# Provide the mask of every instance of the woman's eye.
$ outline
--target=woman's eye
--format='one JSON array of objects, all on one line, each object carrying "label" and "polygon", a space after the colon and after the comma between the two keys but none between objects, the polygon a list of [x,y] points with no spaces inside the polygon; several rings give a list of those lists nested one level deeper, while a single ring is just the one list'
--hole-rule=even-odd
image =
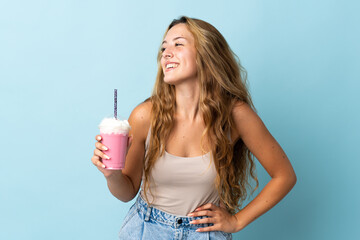
[{"label": "woman's eye", "polygon": [[[179,43],[175,43],[175,46],[183,46],[183,44]],[[164,52],[166,48],[165,49],[164,47],[159,50],[162,52]]]}]

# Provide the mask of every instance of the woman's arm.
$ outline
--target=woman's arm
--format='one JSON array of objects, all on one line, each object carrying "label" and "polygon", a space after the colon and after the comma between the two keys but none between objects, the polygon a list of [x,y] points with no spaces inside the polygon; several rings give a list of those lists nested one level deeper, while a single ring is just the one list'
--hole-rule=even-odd
[{"label": "woman's arm", "polygon": [[[118,171],[114,170],[108,170],[101,167],[102,163],[98,160],[94,163],[106,178],[108,187],[113,196],[122,201],[127,202],[133,199],[136,195],[140,187],[142,175],[145,150],[145,142],[150,124],[151,104],[150,102],[144,102],[137,106],[132,112],[128,120],[131,127],[131,129],[128,136],[132,136],[132,141],[127,153],[124,169]],[[102,144],[96,142],[97,151],[100,151]],[[102,156],[103,152],[97,154]]]},{"label": "woman's arm", "polygon": [[[232,115],[236,126],[237,138],[240,137],[244,143],[258,160],[272,178],[257,196],[246,206],[234,216],[227,214],[222,209],[217,207],[212,204],[207,204],[197,209],[192,216],[211,215],[215,226],[199,229],[199,231],[214,231],[218,230],[228,232],[235,232],[239,231],[277,204],[292,189],[296,182],[296,175],[289,160],[281,147],[267,129],[257,114],[252,110],[248,104],[243,103],[239,103],[234,107]],[[197,224],[201,222],[194,221]]]},{"label": "woman's arm", "polygon": [[238,103],[233,110],[233,117],[235,121],[236,128],[239,136],[252,153],[259,161],[271,177],[271,179],[258,195],[246,206],[239,212],[235,215],[238,222],[237,231],[242,229],[254,220],[269,210],[285,197],[295,184],[297,180],[295,173],[291,164],[284,151],[267,129],[262,121],[254,111],[246,103]]}]

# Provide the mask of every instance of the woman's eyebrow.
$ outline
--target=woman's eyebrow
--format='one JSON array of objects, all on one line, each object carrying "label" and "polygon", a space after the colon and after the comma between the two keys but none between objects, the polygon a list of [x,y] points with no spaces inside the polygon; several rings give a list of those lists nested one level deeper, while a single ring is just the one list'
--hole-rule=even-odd
[{"label": "woman's eyebrow", "polygon": [[[173,39],[173,41],[177,40],[181,38],[186,39],[184,40],[188,40],[184,37],[177,37]],[[168,42],[164,40],[162,43],[163,44]]]}]

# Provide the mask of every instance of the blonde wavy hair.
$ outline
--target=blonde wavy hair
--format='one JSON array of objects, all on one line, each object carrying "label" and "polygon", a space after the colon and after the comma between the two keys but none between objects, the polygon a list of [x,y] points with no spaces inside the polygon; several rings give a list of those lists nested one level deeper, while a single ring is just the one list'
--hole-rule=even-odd
[{"label": "blonde wavy hair", "polygon": [[[217,173],[215,184],[221,200],[225,205],[228,211],[233,214],[240,209],[243,202],[247,197],[247,189],[251,187],[249,175],[256,181],[256,186],[252,193],[257,189],[259,184],[255,172],[255,166],[252,154],[240,138],[235,144],[231,143],[227,136],[228,132],[235,127],[231,114],[235,103],[239,101],[249,104],[256,112],[246,85],[246,72],[241,65],[239,59],[232,51],[224,38],[218,30],[210,24],[201,20],[183,16],[178,19],[174,19],[165,32],[163,39],[171,28],[177,24],[185,24],[195,39],[197,71],[200,87],[199,109],[202,115],[205,125],[205,129],[202,134],[201,141],[202,151],[204,137],[208,137],[210,144],[210,149]],[[160,63],[162,52],[160,47],[157,58],[158,66],[158,71],[154,88],[151,96],[147,101],[152,101],[151,120],[151,133],[144,166],[144,190],[146,201],[149,203],[146,193],[149,188],[150,173],[157,159],[165,153],[165,143],[173,127],[175,108],[175,86],[165,83],[163,71]]]}]

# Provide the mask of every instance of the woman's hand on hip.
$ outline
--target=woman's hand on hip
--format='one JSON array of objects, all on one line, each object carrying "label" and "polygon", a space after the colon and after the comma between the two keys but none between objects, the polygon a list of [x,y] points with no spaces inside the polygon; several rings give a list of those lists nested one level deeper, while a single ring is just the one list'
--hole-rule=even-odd
[{"label": "woman's hand on hip", "polygon": [[238,231],[238,223],[237,219],[235,215],[231,215],[225,208],[219,207],[213,204],[209,203],[197,208],[194,212],[187,215],[190,217],[208,216],[206,218],[194,220],[189,223],[194,224],[212,224],[214,225],[202,228],[199,228],[195,231],[200,232],[217,231],[221,231],[229,233],[234,233]]}]

